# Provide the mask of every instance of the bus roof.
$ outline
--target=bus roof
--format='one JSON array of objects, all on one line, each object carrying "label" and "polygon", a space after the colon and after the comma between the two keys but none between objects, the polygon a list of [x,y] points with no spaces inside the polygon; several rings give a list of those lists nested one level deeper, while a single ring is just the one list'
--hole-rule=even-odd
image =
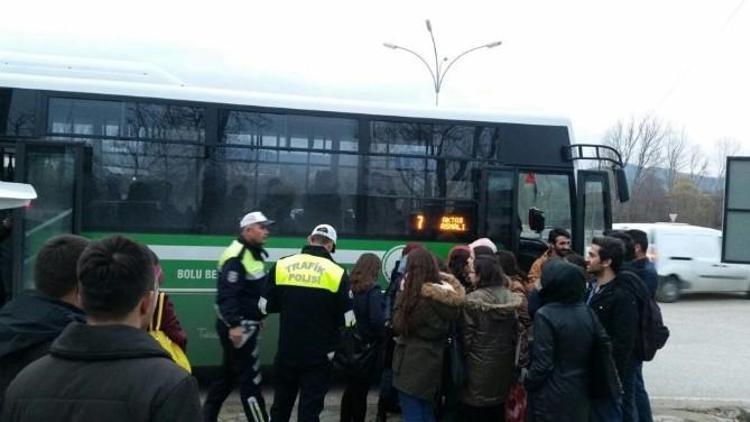
[{"label": "bus roof", "polygon": [[458,109],[418,107],[382,103],[278,94],[261,93],[246,91],[189,86],[177,77],[153,65],[134,62],[73,58],[61,56],[18,54],[0,51],[0,87],[16,88],[153,98],[275,108],[297,110],[310,110],[383,116],[441,119],[474,122],[496,122],[568,127],[572,139],[571,121],[564,117],[540,114],[527,114],[485,109]]}]

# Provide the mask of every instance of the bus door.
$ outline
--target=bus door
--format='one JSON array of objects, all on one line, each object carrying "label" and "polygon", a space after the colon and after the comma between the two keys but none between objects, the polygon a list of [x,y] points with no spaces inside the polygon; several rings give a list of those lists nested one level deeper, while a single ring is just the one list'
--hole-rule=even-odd
[{"label": "bus door", "polygon": [[13,294],[18,293],[33,286],[33,271],[36,254],[43,243],[52,237],[64,234],[80,233],[81,223],[81,209],[83,186],[83,169],[84,145],[56,142],[40,142],[30,141],[16,143],[15,154],[15,180],[19,182],[31,184],[37,192],[37,198],[26,207],[14,211],[12,224],[13,248]]},{"label": "bus door", "polygon": [[612,223],[609,180],[608,173],[604,171],[588,170],[578,170],[577,175],[577,200],[575,206],[575,221],[573,239],[573,250],[585,257],[585,249],[594,237],[602,235],[604,231],[610,228]]},{"label": "bus door", "polygon": [[520,230],[516,204],[517,191],[515,184],[517,173],[515,169],[505,168],[489,168],[484,171],[482,181],[483,190],[480,196],[479,219],[480,223],[478,227],[485,236],[491,239],[502,248],[517,251],[518,247],[518,234]]}]

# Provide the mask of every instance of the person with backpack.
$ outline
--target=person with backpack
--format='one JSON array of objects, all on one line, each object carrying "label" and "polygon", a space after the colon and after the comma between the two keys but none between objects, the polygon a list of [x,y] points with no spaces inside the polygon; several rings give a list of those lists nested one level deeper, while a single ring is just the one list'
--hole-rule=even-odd
[{"label": "person with backpack", "polygon": [[[612,344],[612,357],[626,393],[628,383],[632,383],[634,376],[633,354],[638,334],[639,312],[637,299],[627,286],[628,277],[621,272],[625,255],[625,248],[622,240],[609,236],[593,238],[587,257],[587,271],[594,276],[595,282],[590,286],[587,296],[587,303],[592,308],[611,340]],[[592,421],[614,421],[631,420],[632,414],[629,407],[624,406],[625,397],[613,397],[592,401]]]},{"label": "person with backpack", "polygon": [[641,230],[633,229],[625,231],[633,239],[633,250],[634,258],[631,264],[634,271],[644,282],[648,289],[650,297],[655,297],[658,286],[658,275],[654,263],[648,258],[647,254],[649,243],[647,233]]},{"label": "person with backpack", "polygon": [[632,362],[634,369],[633,377],[624,385],[625,395],[623,404],[624,408],[625,420],[632,421],[648,422],[652,421],[652,413],[649,398],[645,388],[642,372],[643,362],[651,360],[659,348],[663,347],[669,334],[668,330],[663,324],[660,311],[654,299],[658,281],[655,268],[646,255],[648,240],[645,232],[638,230],[630,230],[626,232],[620,231],[612,231],[609,235],[622,240],[625,246],[625,261],[621,274],[625,286],[636,298],[639,310],[638,333],[633,353]]},{"label": "person with backpack", "polygon": [[341,400],[340,421],[345,422],[364,422],[366,414],[368,392],[377,368],[378,352],[382,343],[385,329],[384,322],[383,295],[377,281],[381,266],[381,261],[376,254],[366,253],[359,257],[352,270],[350,277],[350,287],[353,297],[353,308],[357,322],[355,328],[362,345],[372,351],[365,356],[363,361],[356,361],[356,368],[347,368],[345,372],[346,376],[346,386]]}]

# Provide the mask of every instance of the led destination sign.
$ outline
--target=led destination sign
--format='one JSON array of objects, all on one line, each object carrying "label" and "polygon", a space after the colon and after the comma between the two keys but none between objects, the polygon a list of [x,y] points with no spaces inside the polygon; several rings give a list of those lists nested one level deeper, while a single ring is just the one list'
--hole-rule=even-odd
[{"label": "led destination sign", "polygon": [[451,214],[446,214],[429,216],[422,213],[416,213],[412,219],[412,229],[417,232],[422,232],[428,230],[435,230],[442,233],[466,233],[470,230],[469,218],[463,215]]},{"label": "led destination sign", "polygon": [[439,230],[443,232],[455,232],[464,233],[468,231],[467,228],[468,224],[464,216],[452,215],[445,215],[440,218]]}]

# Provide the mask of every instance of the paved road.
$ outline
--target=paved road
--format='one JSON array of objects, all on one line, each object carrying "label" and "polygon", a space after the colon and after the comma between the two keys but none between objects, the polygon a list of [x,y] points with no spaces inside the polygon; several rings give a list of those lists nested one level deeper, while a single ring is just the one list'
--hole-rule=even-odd
[{"label": "paved road", "polygon": [[672,332],[666,347],[658,353],[654,361],[644,365],[644,378],[652,398],[660,400],[727,402],[741,402],[750,403],[750,301],[742,296],[722,295],[699,295],[686,297],[674,304],[661,304],[664,320]]}]

